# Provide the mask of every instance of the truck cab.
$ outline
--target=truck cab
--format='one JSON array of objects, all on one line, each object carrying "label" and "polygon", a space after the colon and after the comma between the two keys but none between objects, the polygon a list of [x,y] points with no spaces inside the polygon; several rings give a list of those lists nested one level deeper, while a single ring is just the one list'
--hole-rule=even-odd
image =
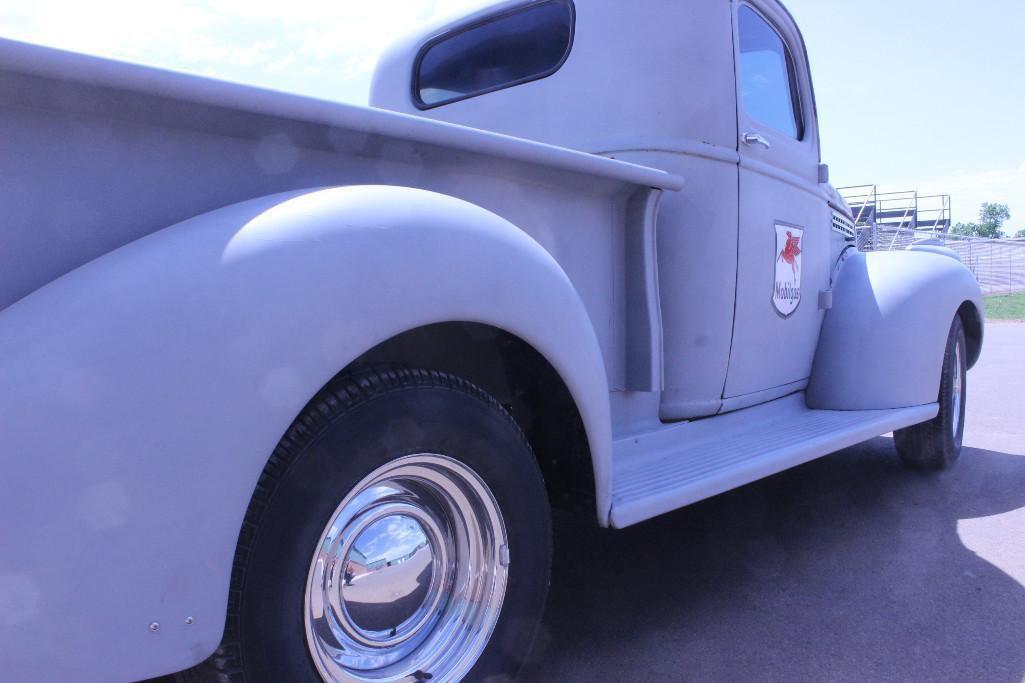
[{"label": "truck cab", "polygon": [[[833,227],[851,216],[828,183],[828,167],[822,166],[814,91],[803,37],[789,13],[776,1],[671,3],[649,0],[627,3],[502,2],[458,21],[434,27],[393,47],[381,60],[372,86],[371,105],[545,142],[665,170],[686,178],[686,189],[663,196],[655,235],[662,338],[662,386],[625,388],[657,391],[658,417],[664,421],[686,420],[732,411],[800,391],[807,386],[830,293],[833,268],[852,236]],[[434,98],[428,90],[428,79],[447,83],[448,96]],[[468,64],[492,75],[507,70],[507,80],[488,80]],[[657,400],[634,395],[622,401]]]},{"label": "truck cab", "polygon": [[[506,1],[428,28],[394,44],[379,60],[371,90],[371,106],[547,143],[667,172],[685,180],[683,189],[660,192],[651,223],[629,224],[623,239],[624,314],[622,346],[606,351],[613,443],[610,521],[617,526],[635,522],[803,461],[814,451],[808,439],[824,438],[833,451],[878,428],[921,422],[935,402],[952,318],[965,329],[965,364],[974,364],[982,347],[982,307],[977,285],[954,259],[922,259],[910,254],[864,254],[856,251],[853,215],[829,181],[829,167],[822,163],[815,93],[804,39],[790,12],[777,0],[592,2],[563,0]],[[757,446],[730,440],[737,431],[756,431],[777,449],[778,461]],[[577,242],[552,253],[562,263],[588,258],[589,242]],[[584,298],[598,331],[609,318],[603,304]],[[927,350],[910,341],[922,335],[935,340]],[[728,457],[708,448],[709,440],[738,456]],[[626,373],[616,363],[624,353]]]}]

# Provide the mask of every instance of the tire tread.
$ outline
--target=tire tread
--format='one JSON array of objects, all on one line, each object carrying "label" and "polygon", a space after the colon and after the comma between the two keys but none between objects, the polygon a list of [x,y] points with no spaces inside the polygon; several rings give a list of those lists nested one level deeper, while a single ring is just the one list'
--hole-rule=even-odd
[{"label": "tire tread", "polygon": [[458,376],[445,372],[388,365],[382,365],[350,374],[339,375],[326,385],[297,416],[273,451],[260,476],[244,518],[237,544],[232,570],[224,635],[221,643],[210,657],[194,667],[176,674],[176,680],[182,683],[244,683],[246,679],[243,647],[241,643],[240,618],[241,603],[246,581],[245,569],[261,519],[279,484],[299,455],[322,435],[341,415],[369,401],[412,387],[428,387],[448,390],[470,396],[503,416],[515,430],[528,452],[533,453],[527,437],[506,409],[490,394],[478,386]]},{"label": "tire tread", "polygon": [[[899,456],[905,465],[913,469],[925,471],[937,471],[951,468],[959,458],[962,447],[961,443],[951,435],[953,406],[950,400],[954,350],[959,344],[962,349],[962,359],[967,358],[964,329],[960,316],[954,316],[944,349],[943,364],[938,401],[940,407],[937,416],[929,421],[894,431],[894,443]],[[963,439],[964,413],[960,416],[960,433]],[[963,395],[961,403],[962,412],[966,402]],[[962,365],[961,373],[967,369]]]}]

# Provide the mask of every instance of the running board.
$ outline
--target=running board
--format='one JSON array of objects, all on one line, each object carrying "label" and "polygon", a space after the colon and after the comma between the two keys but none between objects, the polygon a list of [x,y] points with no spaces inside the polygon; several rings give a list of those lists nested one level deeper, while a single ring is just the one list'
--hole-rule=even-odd
[{"label": "running board", "polygon": [[612,527],[623,528],[768,476],[888,432],[932,419],[938,414],[938,404],[888,410],[844,411],[811,410],[806,407],[803,392],[762,405],[707,419],[666,426],[655,431],[619,439],[614,442],[613,502],[610,518]]}]

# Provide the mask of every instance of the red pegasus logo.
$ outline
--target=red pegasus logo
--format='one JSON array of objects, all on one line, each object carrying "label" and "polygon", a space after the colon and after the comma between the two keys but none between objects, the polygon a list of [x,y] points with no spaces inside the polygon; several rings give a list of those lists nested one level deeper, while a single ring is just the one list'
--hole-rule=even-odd
[{"label": "red pegasus logo", "polygon": [[783,261],[791,265],[795,278],[796,278],[798,270],[797,258],[801,253],[800,242],[801,236],[794,237],[791,231],[786,231],[787,238],[786,243],[779,255],[777,261]]}]

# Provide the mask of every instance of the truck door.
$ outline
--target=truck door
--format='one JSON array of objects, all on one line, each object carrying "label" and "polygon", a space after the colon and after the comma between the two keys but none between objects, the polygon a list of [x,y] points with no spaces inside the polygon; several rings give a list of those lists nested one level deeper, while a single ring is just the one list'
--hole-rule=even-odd
[{"label": "truck door", "polygon": [[819,292],[828,287],[830,234],[829,210],[826,197],[819,185],[819,148],[812,89],[800,32],[779,3],[755,0],[734,3],[734,24],[738,96],[739,222],[736,304],[733,341],[724,395],[724,411],[762,402],[801,389],[809,376],[823,316],[819,306]]}]

